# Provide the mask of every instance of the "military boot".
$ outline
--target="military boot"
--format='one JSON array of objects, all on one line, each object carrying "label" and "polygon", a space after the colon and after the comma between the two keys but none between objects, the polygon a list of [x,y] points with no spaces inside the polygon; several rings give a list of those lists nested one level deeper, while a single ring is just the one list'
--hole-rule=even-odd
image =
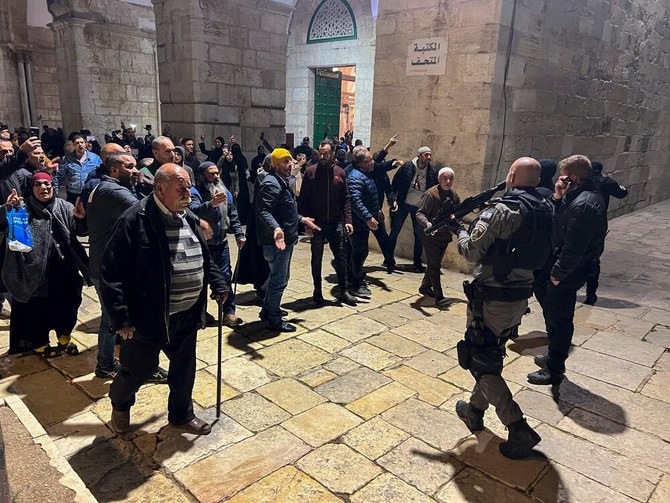
[{"label": "military boot", "polygon": [[465,424],[472,434],[484,429],[483,419],[484,415],[484,411],[476,408],[463,400],[459,400],[456,404],[455,409],[458,416]]},{"label": "military boot", "polygon": [[524,417],[508,426],[509,433],[507,441],[500,444],[499,449],[502,455],[510,459],[523,459],[530,456],[534,447],[541,441],[541,437],[529,426]]}]

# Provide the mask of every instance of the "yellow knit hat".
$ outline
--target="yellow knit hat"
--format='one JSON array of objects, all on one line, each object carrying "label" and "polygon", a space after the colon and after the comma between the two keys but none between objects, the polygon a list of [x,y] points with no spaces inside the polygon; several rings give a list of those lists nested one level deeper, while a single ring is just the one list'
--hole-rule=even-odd
[{"label": "yellow knit hat", "polygon": [[280,161],[288,157],[292,159],[292,155],[287,149],[281,148],[276,148],[272,151],[271,158],[271,164],[273,168],[277,166]]}]

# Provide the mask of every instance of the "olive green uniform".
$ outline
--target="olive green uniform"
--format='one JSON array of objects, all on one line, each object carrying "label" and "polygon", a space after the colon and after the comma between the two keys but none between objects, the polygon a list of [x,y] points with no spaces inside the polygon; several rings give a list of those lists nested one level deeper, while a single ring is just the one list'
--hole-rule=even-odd
[{"label": "olive green uniform", "polygon": [[[485,335],[483,340],[474,343],[466,334],[466,341],[472,356],[469,369],[475,378],[476,384],[473,390],[470,404],[477,409],[486,410],[490,404],[494,405],[497,414],[503,424],[508,425],[520,420],[523,416],[520,407],[512,398],[512,394],[502,376],[502,360],[505,354],[505,345],[508,339],[516,336],[518,327],[528,305],[528,300],[513,293],[531,288],[533,280],[533,271],[523,269],[513,269],[508,273],[504,284],[495,280],[492,267],[487,260],[497,239],[507,239],[522,226],[523,218],[517,201],[504,201],[484,210],[470,234],[462,228],[458,237],[459,253],[470,262],[477,262],[473,273],[474,284],[489,292],[497,292],[497,298],[504,297],[510,292],[509,298],[518,300],[483,300],[481,308]],[[468,332],[475,322],[474,305],[471,299],[468,305],[467,316]],[[476,362],[487,362],[482,366]]]}]

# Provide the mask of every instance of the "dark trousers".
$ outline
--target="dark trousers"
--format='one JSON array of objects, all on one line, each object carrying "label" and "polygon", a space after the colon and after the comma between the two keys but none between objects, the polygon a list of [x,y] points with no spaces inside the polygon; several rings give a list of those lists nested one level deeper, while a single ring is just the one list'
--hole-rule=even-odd
[{"label": "dark trousers", "polygon": [[445,298],[443,292],[440,279],[441,273],[441,263],[448,245],[451,240],[449,236],[445,237],[440,236],[436,237],[425,237],[423,241],[423,246],[426,256],[427,268],[421,284],[421,288],[431,287],[437,299]]},{"label": "dark trousers", "polygon": [[349,238],[351,245],[351,259],[350,263],[351,267],[351,285],[353,288],[357,288],[361,286],[365,275],[363,269],[363,267],[369,253],[369,247],[368,243],[370,230],[366,227],[355,226],[354,232]]},{"label": "dark trousers", "polygon": [[169,330],[170,342],[166,344],[147,341],[138,333],[132,339],[122,340],[123,357],[121,361],[121,367],[110,387],[109,395],[114,409],[120,411],[128,411],[135,404],[135,395],[138,390],[155,371],[159,360],[159,353],[162,349],[170,361],[168,377],[169,396],[168,401],[168,421],[175,426],[190,422],[195,416],[193,411],[192,398],[196,367],[196,330],[199,314],[192,308],[187,311],[174,314],[169,319]]},{"label": "dark trousers", "polygon": [[211,259],[217,266],[225,279],[229,292],[225,302],[223,304],[223,310],[224,314],[235,314],[236,310],[235,301],[235,297],[232,286],[232,273],[230,255],[228,242],[226,240],[222,244],[216,245],[209,245],[208,248]]},{"label": "dark trousers", "polygon": [[315,231],[311,241],[311,266],[314,288],[321,288],[322,280],[322,265],[324,245],[327,240],[333,254],[338,284],[342,292],[346,290],[347,257],[346,242],[343,223],[326,223],[316,222],[321,229],[320,231]]},{"label": "dark trousers", "polygon": [[423,228],[416,218],[416,214],[417,208],[403,203],[399,203],[398,211],[393,214],[391,218],[391,230],[389,238],[390,244],[390,252],[394,254],[398,238],[408,214],[412,222],[414,238],[413,259],[414,264],[420,265],[422,254]]},{"label": "dark trousers", "polygon": [[568,357],[574,330],[574,315],[576,303],[577,291],[584,285],[587,275],[587,267],[580,267],[556,286],[548,279],[543,279],[543,275],[537,278],[534,284],[534,293],[543,310],[547,334],[549,339],[548,368],[552,375],[562,375],[565,371],[565,362]]},{"label": "dark trousers", "polygon": [[[522,418],[523,414],[519,406],[514,400],[511,392],[506,382],[500,373],[493,373],[480,375],[475,372],[471,372],[475,378],[476,383],[473,389],[470,401],[471,405],[480,410],[486,410],[490,404],[494,406],[497,415],[502,423],[507,426],[514,423]],[[504,343],[502,348],[500,348],[500,366],[502,367],[502,362],[504,351]]]},{"label": "dark trousers", "polygon": [[373,231],[372,232],[376,239],[379,245],[381,251],[384,257],[384,261],[386,265],[395,265],[395,262],[393,250],[391,248],[391,243],[389,235],[386,229],[385,223],[386,222],[382,221],[378,223],[378,229]]},{"label": "dark trousers", "polygon": [[586,297],[595,297],[599,285],[600,265],[600,257],[591,262],[588,273],[588,276],[586,282]]}]

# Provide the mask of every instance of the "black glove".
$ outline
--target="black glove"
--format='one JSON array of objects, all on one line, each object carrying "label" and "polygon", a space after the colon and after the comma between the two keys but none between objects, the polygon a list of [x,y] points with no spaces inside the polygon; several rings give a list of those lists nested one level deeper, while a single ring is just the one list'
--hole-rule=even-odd
[{"label": "black glove", "polygon": [[457,238],[461,230],[465,230],[462,222],[455,217],[448,219],[447,225],[447,229],[453,234],[454,234]]}]

